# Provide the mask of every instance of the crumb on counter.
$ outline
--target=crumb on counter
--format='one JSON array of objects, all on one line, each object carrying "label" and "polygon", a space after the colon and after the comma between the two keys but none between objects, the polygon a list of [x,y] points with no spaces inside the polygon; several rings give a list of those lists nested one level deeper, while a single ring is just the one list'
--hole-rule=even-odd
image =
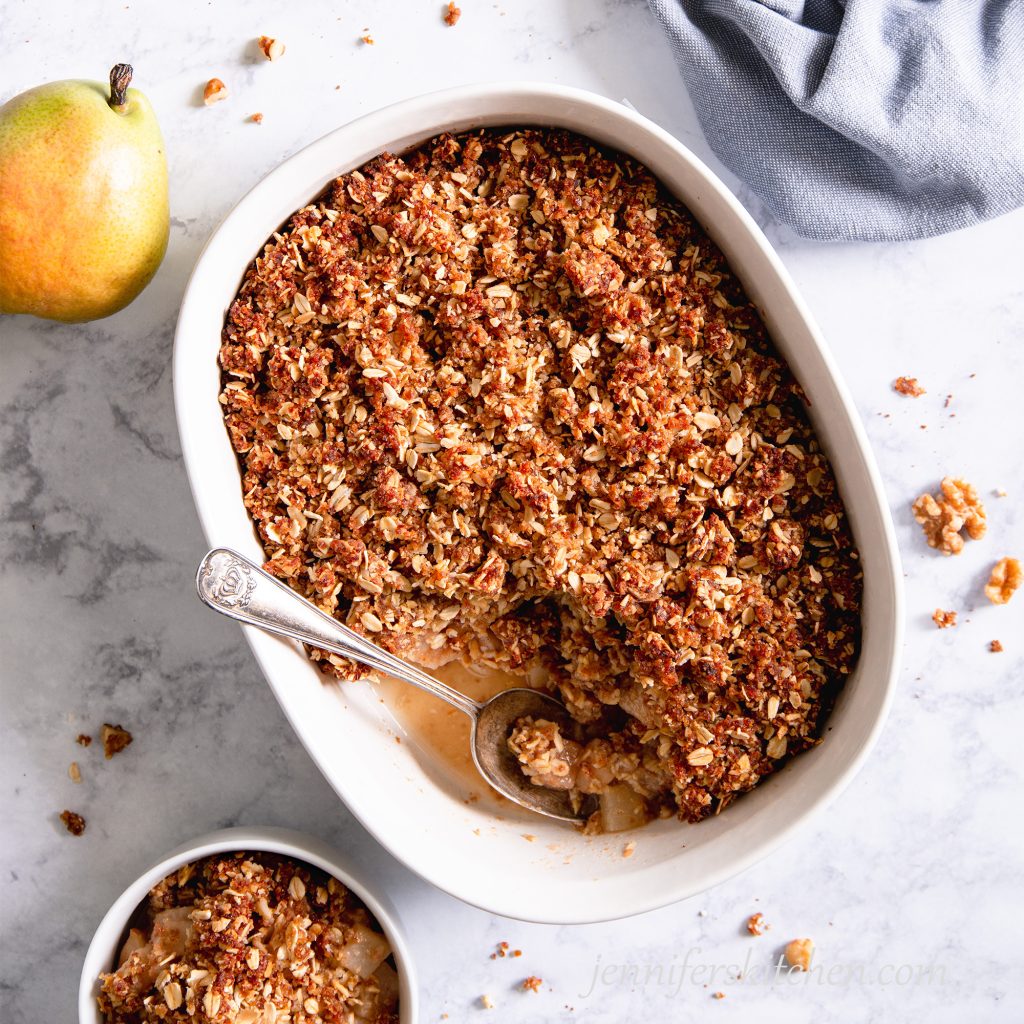
[{"label": "crumb on counter", "polygon": [[521,984],[522,989],[525,991],[539,992],[544,980],[539,977],[531,975],[524,979]]},{"label": "crumb on counter", "polygon": [[264,115],[260,112],[255,112],[250,116],[249,120],[256,124],[262,124],[264,119]]},{"label": "crumb on counter", "polygon": [[953,628],[957,623],[957,612],[955,611],[936,608],[932,615],[932,620],[939,629]]},{"label": "crumb on counter", "polygon": [[484,994],[480,996],[480,1003],[483,1009],[494,1009],[496,1005],[492,997],[488,994]]},{"label": "crumb on counter", "polygon": [[76,739],[76,743],[83,747],[87,747],[91,745],[92,741],[92,736],[87,734],[79,734]]},{"label": "crumb on counter", "polygon": [[989,580],[984,589],[984,593],[990,602],[999,605],[1007,604],[1024,579],[1024,571],[1019,560],[1011,557],[1004,557],[995,564],[991,571]]},{"label": "crumb on counter", "polygon": [[920,386],[916,378],[904,376],[899,376],[894,382],[893,387],[896,392],[907,397],[918,397],[926,393],[925,389]]},{"label": "crumb on counter", "polygon": [[372,36],[368,33],[360,37],[360,42],[365,45],[374,45],[375,42]]},{"label": "crumb on counter", "polygon": [[725,993],[721,991],[717,991],[712,993],[712,997],[716,1000],[721,1000],[725,998]]},{"label": "crumb on counter", "polygon": [[83,816],[75,812],[66,809],[61,812],[59,816],[67,831],[72,835],[77,837],[82,835],[86,828],[86,822]]},{"label": "crumb on counter", "polygon": [[989,650],[994,653],[999,653],[1004,651],[1004,647],[1000,640],[995,639],[990,642],[989,646]]},{"label": "crumb on counter", "polygon": [[635,840],[631,840],[626,843],[622,850],[622,858],[629,858],[634,854],[637,845]]},{"label": "crumb on counter", "polygon": [[133,735],[121,726],[105,723],[101,730],[101,737],[105,759],[111,759],[130,745],[133,741]]},{"label": "crumb on counter", "polygon": [[257,41],[260,50],[269,61],[274,61],[281,57],[285,51],[285,45],[278,40],[274,38],[263,35]]},{"label": "crumb on counter", "polygon": [[78,762],[72,761],[69,766],[68,773],[70,780],[76,784],[81,782],[82,778]]},{"label": "crumb on counter", "polygon": [[445,9],[444,20],[445,24],[450,27],[454,27],[460,19],[462,13],[461,8],[457,7],[454,2],[448,2]]},{"label": "crumb on counter", "polygon": [[228,93],[225,83],[220,79],[215,77],[208,80],[203,92],[203,101],[206,106],[210,106],[225,99]]},{"label": "crumb on counter", "polygon": [[762,936],[770,926],[765,922],[763,913],[758,912],[751,915],[746,922],[747,931],[754,936]]},{"label": "crumb on counter", "polygon": [[785,957],[787,961],[793,968],[804,971],[809,970],[814,952],[814,945],[811,939],[805,938],[800,938],[789,941],[785,948]]},{"label": "crumb on counter", "polygon": [[984,536],[987,528],[985,509],[974,487],[961,479],[947,476],[941,482],[939,495],[923,494],[914,501],[912,508],[915,519],[923,529],[928,545],[948,555],[960,554],[965,542],[960,532],[965,529],[969,538],[976,540]]}]

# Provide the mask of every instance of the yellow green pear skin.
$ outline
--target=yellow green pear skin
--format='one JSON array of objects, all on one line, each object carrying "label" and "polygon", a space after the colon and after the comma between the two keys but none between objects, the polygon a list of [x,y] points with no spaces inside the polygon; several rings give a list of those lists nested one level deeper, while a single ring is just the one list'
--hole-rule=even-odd
[{"label": "yellow green pear skin", "polygon": [[164,145],[154,112],[144,94],[129,88],[119,110],[109,105],[110,86],[96,82],[72,80],[46,84],[20,94],[0,108],[0,313],[24,313],[63,322],[82,322],[111,315],[129,304],[151,280],[165,255],[169,232],[168,180]]}]

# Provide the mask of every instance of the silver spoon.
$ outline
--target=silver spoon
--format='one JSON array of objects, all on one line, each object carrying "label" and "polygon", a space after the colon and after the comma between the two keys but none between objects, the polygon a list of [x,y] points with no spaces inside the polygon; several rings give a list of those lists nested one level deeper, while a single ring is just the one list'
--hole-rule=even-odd
[{"label": "silver spoon", "polygon": [[509,688],[484,703],[477,702],[361,636],[323,612],[273,576],[232,550],[220,548],[209,551],[200,564],[195,582],[201,600],[211,608],[241,622],[343,656],[425,690],[466,714],[472,721],[470,740],[473,760],[482,777],[497,791],[525,808],[556,819],[578,823],[585,820],[585,808],[574,812],[567,792],[532,785],[506,743],[515,722],[526,715],[570,722],[565,706],[547,694],[528,688]]}]

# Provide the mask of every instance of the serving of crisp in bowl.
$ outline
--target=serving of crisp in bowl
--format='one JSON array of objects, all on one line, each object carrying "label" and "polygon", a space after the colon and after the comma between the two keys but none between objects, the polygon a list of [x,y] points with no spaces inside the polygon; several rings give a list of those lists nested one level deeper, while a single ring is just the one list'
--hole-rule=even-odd
[{"label": "serving of crisp in bowl", "polygon": [[380,841],[416,872],[452,894],[493,912],[539,921],[584,922],[641,912],[702,890],[764,855],[852,777],[882,725],[894,683],[902,622],[898,559],[882,491],[859,422],[809,315],[760,231],[722,184],[679,143],[636,113],[587,93],[551,86],[490,86],[461,89],[398,104],[335,131],[282,164],[239,203],[203,251],[184,298],[175,345],[175,394],[183,451],[207,538],[250,555],[328,613],[412,662],[457,673],[475,692],[528,682],[557,692],[573,718],[571,733],[548,721],[521,721],[508,742],[528,777],[601,804],[581,831],[491,800],[457,762],[462,737],[433,709],[417,707],[340,658],[246,632],[284,712],[338,794]]}]

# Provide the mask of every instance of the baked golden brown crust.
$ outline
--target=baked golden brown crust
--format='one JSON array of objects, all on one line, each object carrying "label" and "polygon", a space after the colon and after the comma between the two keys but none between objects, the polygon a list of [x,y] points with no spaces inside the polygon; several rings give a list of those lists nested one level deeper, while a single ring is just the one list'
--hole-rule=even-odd
[{"label": "baked golden brown crust", "polygon": [[[224,419],[244,468],[244,499],[266,548],[269,569],[328,612],[397,653],[431,666],[455,657],[524,672],[542,668],[596,748],[593,769],[642,793],[651,811],[698,821],[815,741],[823,712],[855,662],[859,640],[860,567],[835,479],[809,423],[801,393],[723,257],[685,208],[638,163],[564,131],[528,130],[441,136],[401,157],[385,154],[335,181],[320,198],[294,215],[250,267],[226,320],[221,351]],[[324,669],[346,679],[365,674],[339,657],[313,652]]]}]

